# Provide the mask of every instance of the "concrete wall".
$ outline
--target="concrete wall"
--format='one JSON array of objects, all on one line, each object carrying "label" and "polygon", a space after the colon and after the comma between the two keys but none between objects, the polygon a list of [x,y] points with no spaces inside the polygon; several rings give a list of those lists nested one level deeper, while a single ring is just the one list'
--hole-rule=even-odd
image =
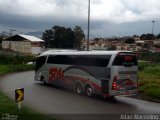
[{"label": "concrete wall", "polygon": [[5,49],[9,49],[9,41],[2,41],[2,48]]},{"label": "concrete wall", "polygon": [[34,54],[39,54],[45,51],[44,50],[42,47],[31,47],[31,53]]},{"label": "concrete wall", "polygon": [[[11,41],[11,50],[18,52],[25,53],[29,53],[30,55],[31,51],[31,42],[25,42],[15,41]],[[2,48],[5,49],[9,49],[9,46],[10,42],[8,41],[2,41]]]},{"label": "concrete wall", "polygon": [[[30,54],[39,54],[43,52],[44,50],[42,45],[40,44],[42,43],[36,43],[36,46],[35,43],[20,41],[11,41],[11,50],[18,52]],[[2,41],[2,48],[5,49],[9,49],[9,46],[10,42],[8,41]]]}]

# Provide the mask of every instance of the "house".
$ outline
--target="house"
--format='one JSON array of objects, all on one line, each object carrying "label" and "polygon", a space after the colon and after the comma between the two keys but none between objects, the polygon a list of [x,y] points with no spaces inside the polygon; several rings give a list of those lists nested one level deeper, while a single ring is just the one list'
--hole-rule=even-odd
[{"label": "house", "polygon": [[43,52],[44,46],[44,40],[42,40],[36,37],[28,35],[24,35],[18,34],[3,40],[2,43],[2,49],[8,49],[13,51],[18,52],[29,54],[39,54]]}]

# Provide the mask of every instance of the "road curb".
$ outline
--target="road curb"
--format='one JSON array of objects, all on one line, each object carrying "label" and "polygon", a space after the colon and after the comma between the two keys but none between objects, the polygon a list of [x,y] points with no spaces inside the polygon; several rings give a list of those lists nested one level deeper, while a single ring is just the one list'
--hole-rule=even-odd
[{"label": "road curb", "polygon": [[154,98],[150,98],[141,94],[137,95],[139,96],[136,96],[137,99],[146,100],[147,101],[160,103],[160,99]]}]

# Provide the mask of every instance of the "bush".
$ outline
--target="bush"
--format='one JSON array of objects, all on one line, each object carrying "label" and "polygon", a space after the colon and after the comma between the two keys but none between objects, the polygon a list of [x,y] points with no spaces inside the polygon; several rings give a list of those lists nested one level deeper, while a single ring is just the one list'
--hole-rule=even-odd
[{"label": "bush", "polygon": [[141,55],[141,59],[144,60],[155,62],[160,62],[160,53],[152,52],[143,52]]},{"label": "bush", "polygon": [[14,55],[16,56],[12,55],[0,55],[0,64],[6,65],[9,64],[26,64],[28,62],[33,61],[34,57],[32,56],[24,56]]},{"label": "bush", "polygon": [[[156,69],[156,67],[160,67],[160,64],[158,63],[151,63],[147,61],[139,61],[138,65],[138,69],[139,71],[143,71],[147,69]],[[149,67],[151,68],[148,68]]]},{"label": "bush", "polygon": [[33,70],[34,68],[34,66],[32,65],[0,65],[0,75],[4,75],[8,73],[15,72],[19,72],[24,71]]},{"label": "bush", "polygon": [[160,66],[154,67],[150,66],[152,67],[148,67],[143,71],[147,74],[151,74],[156,76],[160,76]]},{"label": "bush", "polygon": [[149,66],[149,63],[145,62],[139,62],[138,66],[138,70],[141,71],[145,69],[145,68]]},{"label": "bush", "polygon": [[32,61],[34,57],[32,56],[27,56],[11,55],[6,55],[2,54],[4,55],[0,55],[0,75],[3,75],[7,73],[14,72],[24,71],[29,70],[33,70],[34,68],[34,66],[32,65],[26,65],[27,62]]},{"label": "bush", "polygon": [[146,97],[149,98],[156,98],[160,99],[160,64],[151,64],[142,62],[142,63],[139,64],[139,71],[140,69],[139,76],[139,90],[140,94],[141,94]]},{"label": "bush", "polygon": [[158,86],[154,84],[155,85],[143,86],[138,90],[141,92],[146,96],[150,97],[151,98],[156,98],[160,99],[160,86]]}]

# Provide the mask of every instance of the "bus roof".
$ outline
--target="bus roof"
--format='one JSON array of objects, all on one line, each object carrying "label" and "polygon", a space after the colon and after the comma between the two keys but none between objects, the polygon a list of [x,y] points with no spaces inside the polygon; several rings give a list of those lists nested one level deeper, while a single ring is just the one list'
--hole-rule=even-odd
[{"label": "bus roof", "polygon": [[95,50],[91,51],[84,51],[70,50],[51,50],[47,51],[41,54],[40,56],[51,55],[109,55],[113,54],[111,55],[116,54],[120,52],[129,52],[129,53],[132,51],[96,51],[98,50],[94,51]]}]

